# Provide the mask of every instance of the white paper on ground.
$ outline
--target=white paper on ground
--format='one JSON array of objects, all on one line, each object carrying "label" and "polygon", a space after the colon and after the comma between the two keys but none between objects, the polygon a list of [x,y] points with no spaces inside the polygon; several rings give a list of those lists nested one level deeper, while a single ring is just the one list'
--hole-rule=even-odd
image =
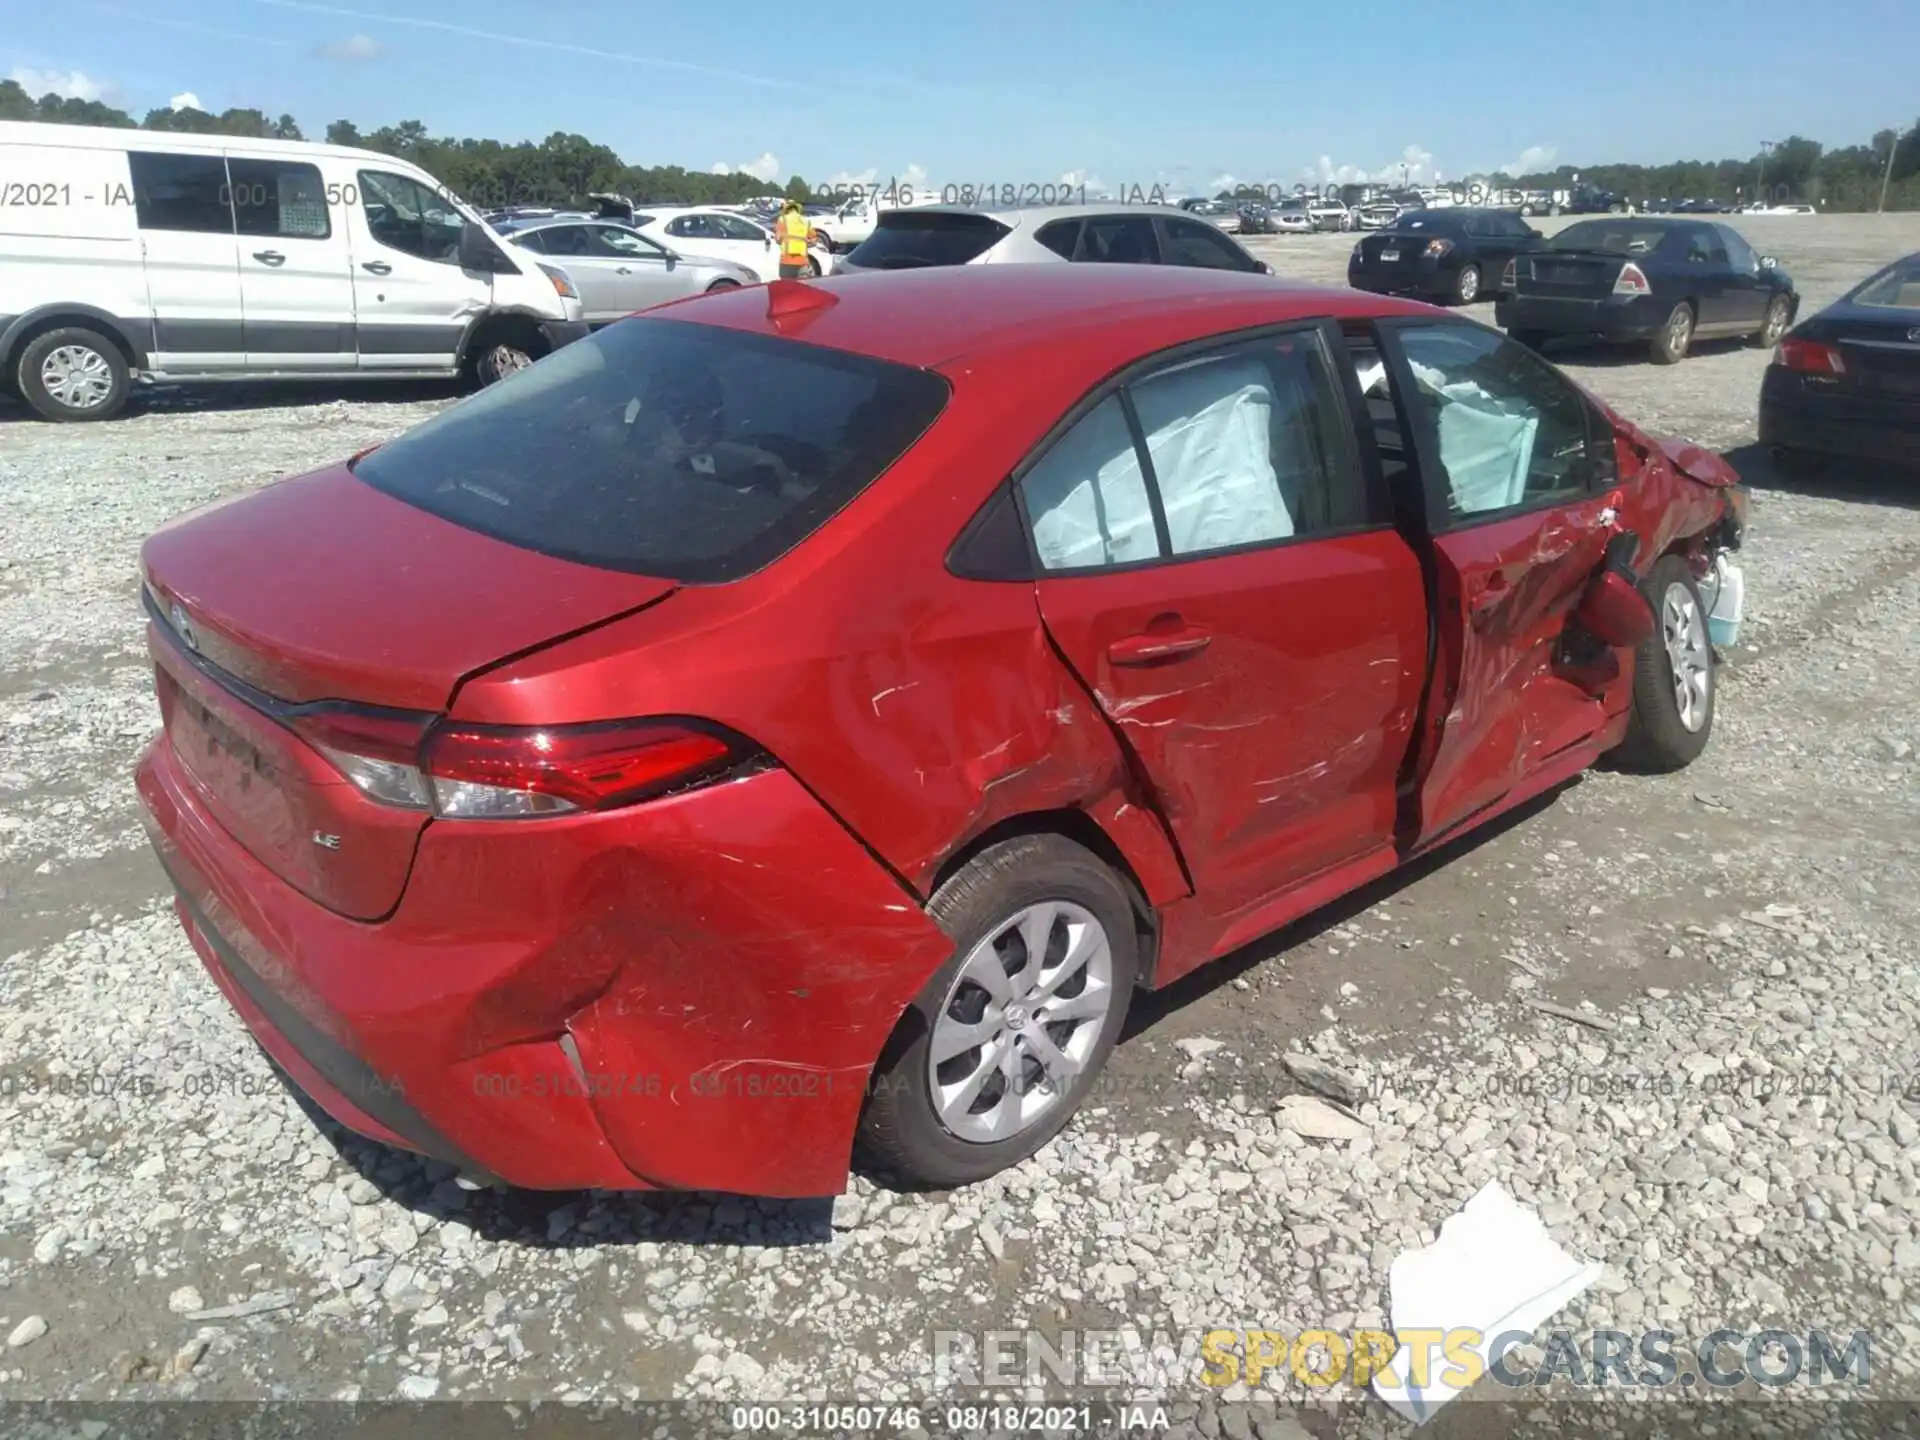
[{"label": "white paper on ground", "polygon": [[[1553,1242],[1539,1216],[1519,1204],[1497,1183],[1490,1182],[1444,1223],[1434,1245],[1397,1256],[1390,1271],[1391,1325],[1398,1336],[1422,1330],[1457,1335],[1464,1330],[1477,1332],[1477,1343],[1461,1347],[1479,1354],[1482,1373],[1495,1343],[1508,1336],[1502,1349],[1512,1349],[1514,1333],[1530,1337],[1537,1327],[1599,1279],[1604,1267],[1578,1261]],[[1390,1365],[1372,1378],[1375,1391],[1391,1408],[1420,1424],[1461,1391],[1447,1379],[1455,1367],[1436,1342],[1428,1351],[1423,1372],[1416,1367],[1413,1345],[1403,1342]],[[1426,1383],[1418,1388],[1411,1383],[1417,1373]]]}]

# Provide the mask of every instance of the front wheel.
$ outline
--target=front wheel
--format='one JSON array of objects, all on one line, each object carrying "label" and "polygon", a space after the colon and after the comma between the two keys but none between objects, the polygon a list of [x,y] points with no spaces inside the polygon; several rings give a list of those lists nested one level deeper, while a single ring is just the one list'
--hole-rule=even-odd
[{"label": "front wheel", "polygon": [[1777,345],[1788,325],[1790,316],[1790,306],[1786,296],[1776,296],[1769,302],[1762,328],[1753,336],[1753,343],[1759,348],[1770,349]]},{"label": "front wheel", "polygon": [[1694,328],[1693,309],[1684,301],[1675,306],[1651,346],[1651,357],[1657,364],[1673,364],[1683,359],[1689,348]]},{"label": "front wheel", "polygon": [[809,255],[806,262],[806,272],[809,278],[818,278],[822,273],[822,267],[817,257]]},{"label": "front wheel", "polygon": [[1709,632],[1707,611],[1686,560],[1668,555],[1657,562],[1641,587],[1656,616],[1657,631],[1636,650],[1628,734],[1615,754],[1627,767],[1661,774],[1683,768],[1703,753],[1711,733],[1716,695],[1716,667]]},{"label": "front wheel", "polygon": [[500,339],[487,342],[480,350],[473,364],[474,380],[483,388],[532,365],[535,358],[527,348],[514,341]]},{"label": "front wheel", "polygon": [[1454,303],[1461,305],[1473,304],[1480,296],[1480,275],[1477,265],[1467,264],[1457,274],[1452,287]]},{"label": "front wheel", "polygon": [[1093,854],[1062,836],[1026,835],[987,847],[940,886],[927,908],[956,946],[901,1020],[877,1067],[859,1135],[868,1155],[909,1182],[945,1188],[980,1181],[1034,1154],[1065,1125],[1093,1085],[1119,1034],[1135,982],[1138,944],[1132,904],[1120,879]]}]

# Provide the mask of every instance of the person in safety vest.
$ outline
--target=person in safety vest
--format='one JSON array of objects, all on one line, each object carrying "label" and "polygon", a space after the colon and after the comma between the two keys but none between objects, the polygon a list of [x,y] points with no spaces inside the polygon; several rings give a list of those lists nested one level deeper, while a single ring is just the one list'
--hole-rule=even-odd
[{"label": "person in safety vest", "polygon": [[779,276],[784,279],[804,278],[808,272],[808,245],[812,228],[798,201],[789,199],[783,206],[775,227],[775,236],[779,251]]}]

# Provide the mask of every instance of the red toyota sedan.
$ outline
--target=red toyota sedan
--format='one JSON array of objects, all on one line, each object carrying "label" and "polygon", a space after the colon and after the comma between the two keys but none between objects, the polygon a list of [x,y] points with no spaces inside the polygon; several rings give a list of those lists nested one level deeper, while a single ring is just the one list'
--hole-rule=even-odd
[{"label": "red toyota sedan", "polygon": [[290,1079],[352,1130],[523,1187],[693,1188],[781,1196],[838,1194],[857,1150],[891,1173],[942,1186],[981,1179],[1042,1147],[1093,1088],[1135,991],[1164,985],[1618,752],[1645,768],[1684,766],[1709,739],[1716,674],[1699,579],[1741,539],[1746,493],[1717,456],[1650,438],[1499,332],[1415,303],[1174,266],[962,267],[780,284],[668,305],[611,326],[365,454],[178,520],[146,542],[142,568],[163,730],[139,763],[138,788],[186,930],[215,982]]}]

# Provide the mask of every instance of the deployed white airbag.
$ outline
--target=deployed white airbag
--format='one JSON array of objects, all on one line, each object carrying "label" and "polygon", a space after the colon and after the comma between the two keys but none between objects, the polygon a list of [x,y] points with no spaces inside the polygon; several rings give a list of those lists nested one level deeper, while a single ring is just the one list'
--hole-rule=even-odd
[{"label": "deployed white airbag", "polygon": [[[1260,357],[1205,361],[1157,375],[1135,388],[1135,401],[1162,496],[1173,554],[1186,554],[1287,537],[1294,533],[1294,522],[1274,464],[1273,395],[1270,372]],[[1296,476],[1301,467],[1287,467]]]},{"label": "deployed white airbag", "polygon": [[1536,415],[1511,413],[1495,398],[1471,380],[1448,382],[1442,372],[1415,362],[1412,366],[1426,394],[1438,402],[1438,430],[1442,463],[1447,473],[1456,513],[1469,514],[1501,509],[1522,502],[1539,423]]},{"label": "deployed white airbag", "polygon": [[1109,399],[1059,439],[1022,481],[1040,559],[1047,569],[1064,569],[1150,559],[1157,555],[1157,542],[1144,479],[1130,433],[1117,400]]}]

